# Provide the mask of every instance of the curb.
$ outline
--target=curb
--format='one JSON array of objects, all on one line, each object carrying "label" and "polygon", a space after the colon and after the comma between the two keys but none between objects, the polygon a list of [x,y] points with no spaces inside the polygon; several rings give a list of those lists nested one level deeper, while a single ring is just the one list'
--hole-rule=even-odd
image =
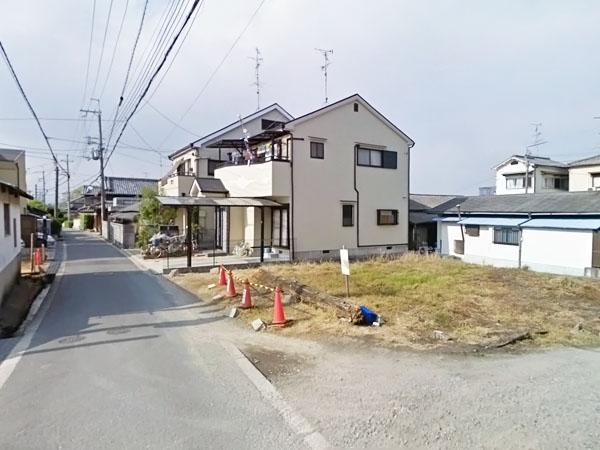
[{"label": "curb", "polygon": [[302,437],[307,446],[312,449],[326,449],[332,448],[322,434],[318,431],[302,416],[291,407],[273,385],[250,361],[233,343],[221,340],[220,344],[230,355],[238,366],[266,400],[270,403],[294,432]]}]

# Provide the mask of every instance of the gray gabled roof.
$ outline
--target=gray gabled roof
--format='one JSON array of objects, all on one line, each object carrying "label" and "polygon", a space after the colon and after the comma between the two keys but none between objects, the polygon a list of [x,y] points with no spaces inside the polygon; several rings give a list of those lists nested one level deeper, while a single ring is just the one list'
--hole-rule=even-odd
[{"label": "gray gabled roof", "polygon": [[[530,155],[527,159],[529,160],[529,163],[535,166],[540,166],[565,168],[568,167],[568,164],[550,159],[549,157],[535,156]],[[522,162],[526,162],[526,158],[525,155],[517,155],[515,154],[495,166],[496,169],[504,165],[510,161],[514,159],[518,160]]]},{"label": "gray gabled roof", "polygon": [[465,196],[461,195],[430,194],[410,194],[410,204],[409,209],[412,211],[426,211],[435,208],[442,207],[449,202],[448,207],[455,206],[451,203],[464,200]]},{"label": "gray gabled roof", "polygon": [[148,187],[157,192],[158,188],[158,179],[138,178],[116,177],[105,177],[105,187],[106,193],[111,194],[114,196],[141,196],[143,188]]},{"label": "gray gabled roof", "polygon": [[574,161],[568,164],[569,167],[581,167],[593,165],[600,165],[600,155],[596,155],[594,156]]},{"label": "gray gabled roof", "polygon": [[[466,197],[460,204],[460,212],[471,214],[503,214],[507,215],[546,214],[568,214],[572,215],[587,214],[600,214],[600,192],[595,191],[591,192],[572,192],[507,195],[481,196]],[[441,214],[457,214],[459,210],[455,205],[447,208],[439,207],[429,211]]]},{"label": "gray gabled roof", "polygon": [[10,149],[0,148],[0,162],[1,160],[8,161],[16,161],[16,160],[21,154],[26,153],[22,150],[16,150]]}]

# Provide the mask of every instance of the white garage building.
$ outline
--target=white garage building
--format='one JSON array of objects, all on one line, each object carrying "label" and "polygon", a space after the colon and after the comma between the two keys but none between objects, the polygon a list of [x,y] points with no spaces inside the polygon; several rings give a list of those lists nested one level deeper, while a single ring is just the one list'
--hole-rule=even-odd
[{"label": "white garage building", "polygon": [[438,209],[438,246],[441,254],[458,257],[467,262],[504,267],[525,267],[537,271],[580,276],[600,276],[600,192],[566,192],[548,194],[508,195],[481,197],[467,197],[463,202],[443,211]]}]

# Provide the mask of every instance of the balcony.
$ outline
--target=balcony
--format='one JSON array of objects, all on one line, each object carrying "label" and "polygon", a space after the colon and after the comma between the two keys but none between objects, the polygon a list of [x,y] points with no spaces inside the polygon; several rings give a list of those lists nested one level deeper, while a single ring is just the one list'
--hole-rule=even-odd
[{"label": "balcony", "polygon": [[228,190],[231,197],[290,197],[290,184],[291,170],[289,162],[286,159],[265,161],[260,159],[249,165],[245,163],[236,164],[230,163],[226,163],[215,170],[215,177],[220,179]]},{"label": "balcony", "polygon": [[181,196],[183,192],[187,196],[189,193],[195,178],[194,174],[188,173],[172,173],[160,179],[160,194],[166,196]]}]

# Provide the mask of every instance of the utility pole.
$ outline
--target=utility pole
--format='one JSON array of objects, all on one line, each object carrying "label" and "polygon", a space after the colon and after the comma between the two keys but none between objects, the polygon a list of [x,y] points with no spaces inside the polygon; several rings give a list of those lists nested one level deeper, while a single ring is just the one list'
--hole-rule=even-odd
[{"label": "utility pole", "polygon": [[34,193],[35,191],[34,198],[37,199],[38,199],[38,186],[36,182],[35,184],[35,188]]},{"label": "utility pole", "polygon": [[58,218],[58,204],[59,176],[59,170],[58,163],[55,159],[55,191],[54,212],[54,218]]},{"label": "utility pole", "polygon": [[42,171],[42,201],[45,206],[46,204],[46,190],[45,175],[45,171]]},{"label": "utility pole", "polygon": [[[86,113],[96,114],[98,119],[99,138],[98,151],[98,158],[92,158],[95,159],[99,159],[100,163],[101,203],[101,221],[99,229],[102,235],[102,231],[103,223],[105,220],[105,191],[104,168],[104,159],[103,152],[104,154],[102,131],[102,122],[100,106],[95,110],[82,109],[81,112]],[[99,99],[91,99],[97,101],[99,105]]]},{"label": "utility pole", "polygon": [[327,49],[321,49],[315,48],[315,50],[321,53],[324,59],[324,64],[320,67],[324,75],[324,84],[325,100],[325,104],[329,103],[328,102],[328,67],[331,63],[329,60],[329,54],[333,54],[333,49],[325,50]]},{"label": "utility pole", "polygon": [[259,50],[257,46],[256,51],[256,55],[253,57],[248,57],[255,61],[255,75],[256,81],[252,85],[256,86],[257,104],[257,112],[260,108],[260,77],[259,70],[261,63],[263,59]]},{"label": "utility pole", "polygon": [[69,160],[69,156],[67,153],[66,160],[66,165],[67,187],[67,219],[70,223],[71,218],[70,209],[71,198],[70,185],[70,177]]}]

